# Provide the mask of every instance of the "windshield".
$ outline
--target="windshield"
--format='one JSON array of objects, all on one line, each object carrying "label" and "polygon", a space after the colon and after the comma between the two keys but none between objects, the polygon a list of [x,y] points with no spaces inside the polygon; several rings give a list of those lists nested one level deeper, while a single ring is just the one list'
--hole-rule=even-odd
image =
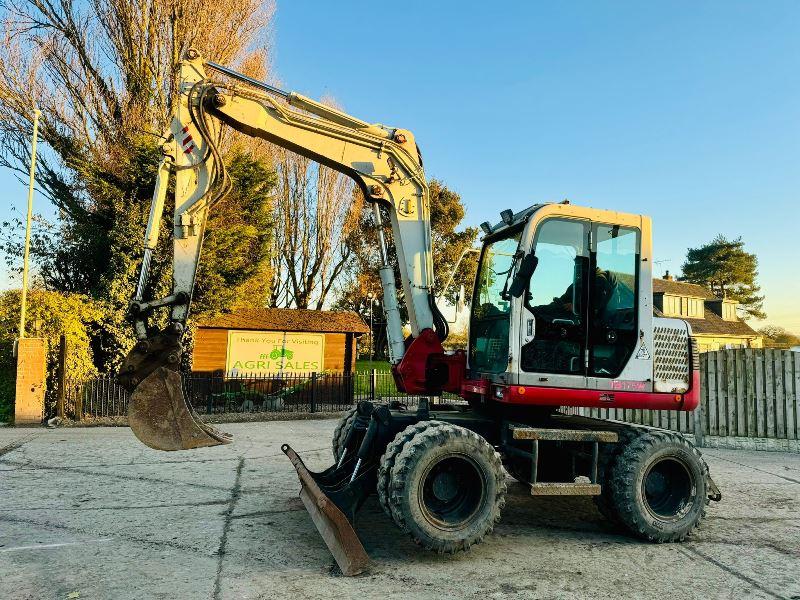
[{"label": "windshield", "polygon": [[479,371],[494,373],[504,372],[508,366],[511,298],[507,291],[516,253],[522,230],[510,231],[506,237],[491,241],[484,247],[478,271],[472,305],[472,315],[470,327],[470,367]]}]

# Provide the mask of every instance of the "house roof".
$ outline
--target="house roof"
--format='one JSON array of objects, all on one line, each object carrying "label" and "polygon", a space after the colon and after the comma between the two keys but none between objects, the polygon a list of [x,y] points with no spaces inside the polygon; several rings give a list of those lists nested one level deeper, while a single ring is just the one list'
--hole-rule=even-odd
[{"label": "house roof", "polygon": [[369,328],[357,313],[350,311],[323,311],[303,309],[257,308],[246,308],[212,317],[199,319],[197,323],[198,327],[224,329],[334,333],[351,333],[364,334],[369,332]]},{"label": "house roof", "polygon": [[670,295],[696,297],[711,300],[716,299],[716,296],[708,289],[700,285],[672,280],[668,280],[660,278],[653,278],[653,294],[665,293]]},{"label": "house roof", "polygon": [[[704,318],[700,319],[696,318],[677,317],[690,324],[693,334],[748,337],[756,337],[760,335],[745,322],[740,320],[732,321],[726,321],[722,317],[705,305],[704,310]],[[708,301],[718,300],[711,292],[702,286],[678,281],[655,278],[653,282],[653,294],[664,293],[677,296],[698,297]],[[654,315],[658,317],[664,317],[663,312],[654,306]]]},{"label": "house roof", "polygon": [[732,321],[727,321],[706,306],[703,319],[681,318],[690,324],[693,334],[750,337],[757,337],[760,335],[745,322],[740,320]]}]

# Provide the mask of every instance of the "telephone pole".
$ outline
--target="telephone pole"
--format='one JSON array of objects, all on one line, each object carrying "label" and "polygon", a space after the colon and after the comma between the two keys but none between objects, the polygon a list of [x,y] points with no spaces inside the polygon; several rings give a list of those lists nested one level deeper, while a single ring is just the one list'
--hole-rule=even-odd
[{"label": "telephone pole", "polygon": [[40,114],[39,108],[34,108],[34,114],[33,131],[31,147],[31,155],[30,172],[27,205],[27,212],[23,262],[23,271],[20,320],[19,327],[19,338],[22,339],[25,335],[25,328],[26,306],[28,282],[30,234],[32,218],[34,188],[35,176],[35,168],[38,128],[38,122]]}]

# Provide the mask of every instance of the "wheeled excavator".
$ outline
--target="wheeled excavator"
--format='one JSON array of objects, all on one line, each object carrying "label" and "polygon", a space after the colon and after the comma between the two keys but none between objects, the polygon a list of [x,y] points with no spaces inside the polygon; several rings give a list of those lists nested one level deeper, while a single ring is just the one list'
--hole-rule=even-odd
[{"label": "wheeled excavator", "polygon": [[[369,558],[353,527],[355,514],[372,493],[390,518],[419,545],[442,554],[467,550],[491,532],[505,504],[507,472],[535,496],[574,495],[591,496],[604,516],[633,535],[654,542],[682,541],[700,524],[709,501],[721,497],[698,450],[680,434],[659,429],[568,414],[564,407],[693,411],[700,400],[699,360],[689,324],[681,320],[653,316],[651,220],[644,216],[558,203],[539,203],[521,211],[503,210],[497,224],[483,223],[482,247],[471,299],[468,350],[449,353],[442,349],[448,326],[434,299],[429,193],[421,154],[412,131],[363,121],[294,92],[286,92],[210,61],[190,49],[179,66],[179,97],[166,134],[146,232],[141,272],[131,306],[137,341],[121,367],[120,381],[130,390],[129,419],[133,432],[146,445],[164,451],[228,444],[233,438],[202,422],[185,398],[180,377],[181,351],[208,213],[232,186],[217,142],[223,126],[268,141],[352,177],[374,210],[390,363],[398,391],[430,398],[456,394],[461,402],[422,401],[413,410],[398,402],[358,402],[341,420],[333,436],[334,463],[323,472],[311,472],[290,445],[281,446],[299,475],[301,499],[345,576],[365,571]],[[173,289],[165,298],[145,298],[170,180],[174,178]],[[388,213],[411,334],[406,338],[382,219]],[[160,329],[149,323],[158,310],[168,311],[168,325]]]}]

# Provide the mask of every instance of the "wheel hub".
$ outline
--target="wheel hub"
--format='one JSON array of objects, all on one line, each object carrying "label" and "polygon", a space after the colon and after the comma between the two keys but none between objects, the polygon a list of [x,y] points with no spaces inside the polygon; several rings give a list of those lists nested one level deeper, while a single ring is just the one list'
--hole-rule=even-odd
[{"label": "wheel hub", "polygon": [[694,482],[687,467],[680,461],[670,458],[661,460],[653,464],[645,476],[643,490],[643,498],[649,511],[660,518],[671,519],[679,518],[687,511],[693,500],[694,488]]},{"label": "wheel hub", "polygon": [[444,457],[429,467],[422,479],[420,505],[427,519],[441,528],[455,530],[464,527],[479,511],[485,502],[485,488],[479,468],[470,457],[460,454],[455,454]]},{"label": "wheel hub", "polygon": [[441,472],[436,475],[433,482],[432,489],[434,496],[443,502],[451,502],[458,492],[458,482],[455,475],[451,472]]}]

